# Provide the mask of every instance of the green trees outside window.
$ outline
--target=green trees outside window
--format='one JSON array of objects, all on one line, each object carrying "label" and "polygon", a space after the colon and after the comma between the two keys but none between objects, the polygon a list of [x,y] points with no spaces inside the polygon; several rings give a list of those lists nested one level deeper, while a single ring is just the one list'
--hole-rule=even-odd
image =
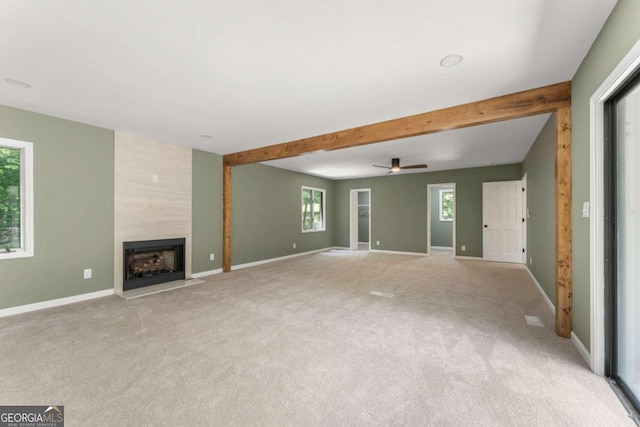
[{"label": "green trees outside window", "polygon": [[21,183],[21,150],[19,149],[0,146],[0,249],[13,249],[21,247],[21,191],[20,187]]},{"label": "green trees outside window", "polygon": [[302,231],[320,231],[325,230],[325,209],[324,200],[325,190],[303,187],[302,190]]},{"label": "green trees outside window", "polygon": [[454,195],[453,190],[440,190],[440,221],[452,221],[454,216],[453,205],[453,199]]}]

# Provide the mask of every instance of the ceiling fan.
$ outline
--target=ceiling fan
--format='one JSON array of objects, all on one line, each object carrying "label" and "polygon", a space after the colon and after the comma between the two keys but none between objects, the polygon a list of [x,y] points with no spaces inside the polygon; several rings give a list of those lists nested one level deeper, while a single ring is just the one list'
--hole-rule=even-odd
[{"label": "ceiling fan", "polygon": [[389,171],[387,174],[393,173],[397,172],[401,170],[412,169],[418,169],[425,168],[429,167],[425,164],[422,164],[406,166],[400,166],[400,159],[398,158],[392,158],[391,161],[391,167],[387,166],[373,165],[371,166],[389,169]]}]

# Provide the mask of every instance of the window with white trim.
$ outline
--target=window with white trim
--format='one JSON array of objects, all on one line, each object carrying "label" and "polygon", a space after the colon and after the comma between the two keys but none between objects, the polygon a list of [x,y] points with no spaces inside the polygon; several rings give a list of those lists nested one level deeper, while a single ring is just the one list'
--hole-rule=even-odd
[{"label": "window with white trim", "polygon": [[453,208],[453,199],[454,195],[453,190],[449,189],[441,189],[439,192],[439,217],[440,221],[453,221],[453,217],[454,213]]},{"label": "window with white trim", "polygon": [[0,138],[0,259],[33,256],[33,144],[29,142]]},{"label": "window with white trim", "polygon": [[325,199],[325,190],[321,189],[302,186],[302,232],[325,231],[326,226],[325,221]]}]

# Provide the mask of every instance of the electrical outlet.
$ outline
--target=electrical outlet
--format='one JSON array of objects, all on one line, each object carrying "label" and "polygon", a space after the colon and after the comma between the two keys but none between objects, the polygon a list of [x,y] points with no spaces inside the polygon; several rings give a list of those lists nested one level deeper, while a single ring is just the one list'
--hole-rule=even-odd
[{"label": "electrical outlet", "polygon": [[211,253],[210,256],[210,261],[214,261],[215,258],[214,253]]},{"label": "electrical outlet", "polygon": [[159,176],[157,174],[153,174],[152,177],[152,182],[154,183],[158,183],[159,181]]},{"label": "electrical outlet", "polygon": [[465,245],[461,245],[461,251],[464,251],[462,252],[466,251],[466,246]]},{"label": "electrical outlet", "polygon": [[92,269],[84,269],[83,275],[84,279],[88,279],[92,278]]},{"label": "electrical outlet", "polygon": [[529,259],[529,264],[532,265],[533,263],[533,259],[531,256]]},{"label": "electrical outlet", "polygon": [[380,245],[380,241],[376,241],[376,245],[379,246]]},{"label": "electrical outlet", "polygon": [[292,247],[293,245],[293,249],[296,249],[296,245],[297,247],[296,243],[293,243]]}]

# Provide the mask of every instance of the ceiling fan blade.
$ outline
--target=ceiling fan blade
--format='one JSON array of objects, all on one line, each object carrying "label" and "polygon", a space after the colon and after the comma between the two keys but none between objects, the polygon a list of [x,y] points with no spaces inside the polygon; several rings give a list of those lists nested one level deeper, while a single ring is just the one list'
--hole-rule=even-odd
[{"label": "ceiling fan blade", "polygon": [[373,165],[371,166],[376,167],[389,169],[391,168],[387,166]]},{"label": "ceiling fan blade", "polygon": [[416,165],[404,166],[400,167],[400,169],[413,169],[428,168],[428,165],[424,164],[418,164],[420,165]]}]

